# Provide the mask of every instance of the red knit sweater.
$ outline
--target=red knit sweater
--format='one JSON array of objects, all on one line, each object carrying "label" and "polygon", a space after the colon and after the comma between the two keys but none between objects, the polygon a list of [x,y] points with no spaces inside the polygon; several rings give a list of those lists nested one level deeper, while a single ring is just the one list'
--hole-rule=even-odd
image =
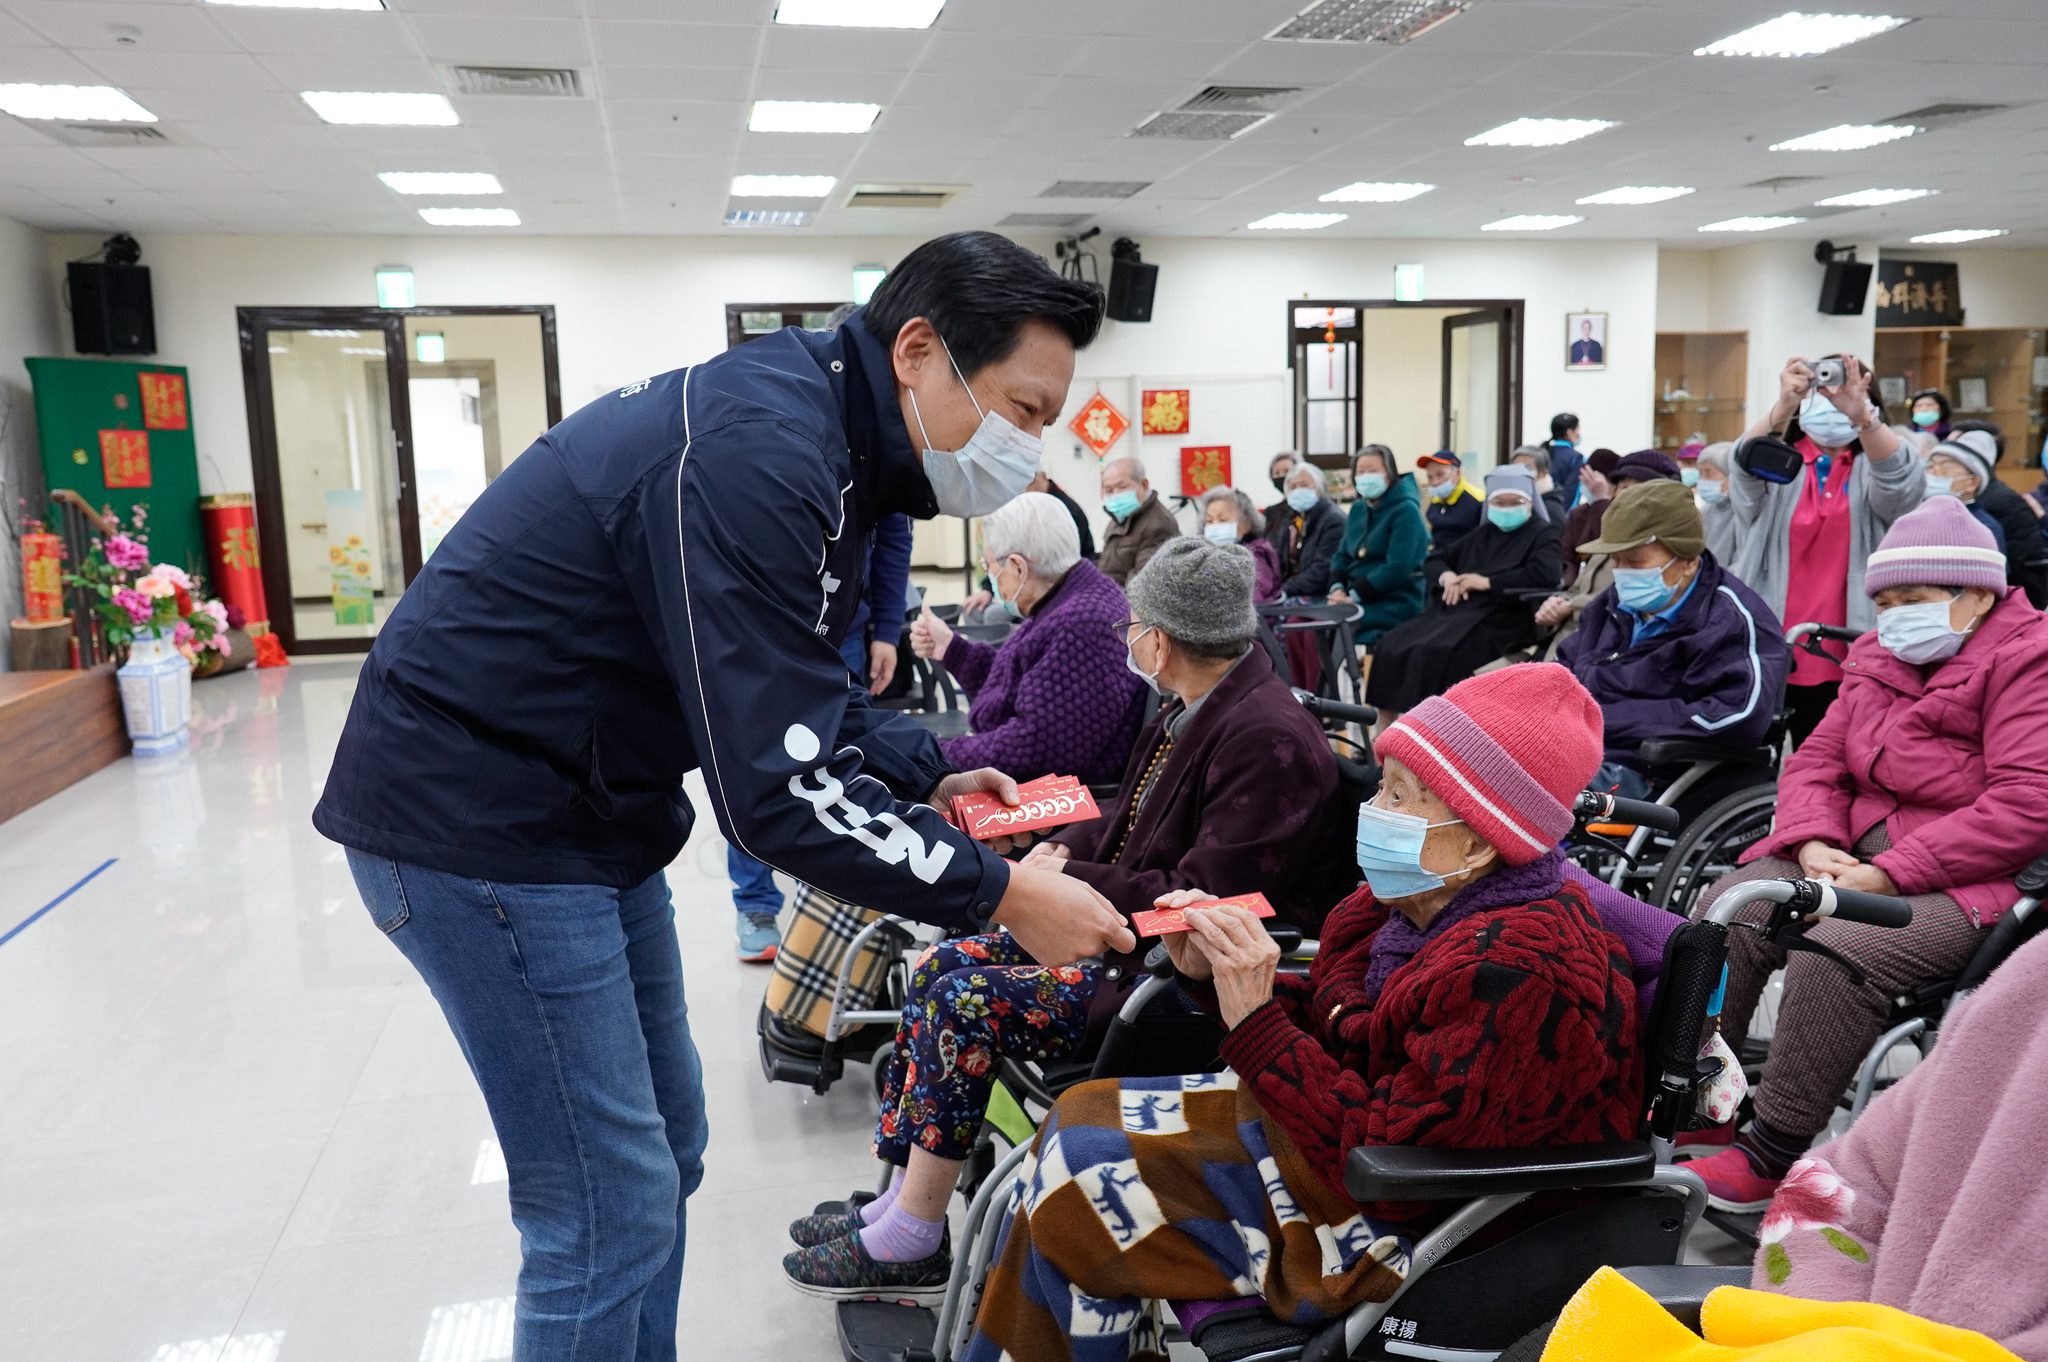
[{"label": "red knit sweater", "polygon": [[[1527,904],[1481,911],[1449,928],[1390,976],[1375,1004],[1362,991],[1372,937],[1388,914],[1363,887],[1332,911],[1309,976],[1278,976],[1274,998],[1243,1019],[1226,1037],[1222,1053],[1265,1110],[1339,1192],[1347,1149],[1365,1144],[1477,1148],[1530,1147],[1634,1137],[1644,1108],[1634,989],[1623,945],[1604,930],[1583,891],[1567,881],[1554,896]],[[1408,1204],[1371,1208],[1374,1213],[1402,1220],[1427,1209]]]}]

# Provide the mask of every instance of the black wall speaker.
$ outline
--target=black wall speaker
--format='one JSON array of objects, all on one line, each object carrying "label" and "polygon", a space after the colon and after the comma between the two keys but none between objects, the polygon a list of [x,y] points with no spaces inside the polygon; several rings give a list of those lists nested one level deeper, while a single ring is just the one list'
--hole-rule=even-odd
[{"label": "black wall speaker", "polygon": [[1819,312],[1831,315],[1859,315],[1863,311],[1873,268],[1871,264],[1847,260],[1826,263],[1819,301]]},{"label": "black wall speaker", "polygon": [[67,272],[74,333],[74,348],[81,354],[114,355],[133,354],[148,355],[156,352],[150,272],[146,265],[69,262]]},{"label": "black wall speaker", "polygon": [[1151,320],[1159,266],[1117,257],[1112,262],[1106,314],[1109,319],[1124,322],[1147,322]]}]

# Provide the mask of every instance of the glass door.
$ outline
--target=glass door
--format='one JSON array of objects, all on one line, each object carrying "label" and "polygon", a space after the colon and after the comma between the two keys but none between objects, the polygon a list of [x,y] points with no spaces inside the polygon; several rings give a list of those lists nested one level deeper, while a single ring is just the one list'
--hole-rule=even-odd
[{"label": "glass door", "polygon": [[1511,308],[1489,307],[1442,320],[1442,446],[1458,453],[1468,468],[1484,471],[1501,463],[1511,447],[1515,422],[1511,417],[1519,405],[1518,365],[1513,354],[1515,332]]},{"label": "glass door", "polygon": [[254,336],[260,420],[267,426],[269,488],[268,522],[261,526],[268,589],[284,591],[271,599],[272,620],[288,649],[331,651],[373,637],[422,562],[405,397],[406,361],[402,321],[398,316],[369,314],[322,317],[320,325],[262,325]]}]

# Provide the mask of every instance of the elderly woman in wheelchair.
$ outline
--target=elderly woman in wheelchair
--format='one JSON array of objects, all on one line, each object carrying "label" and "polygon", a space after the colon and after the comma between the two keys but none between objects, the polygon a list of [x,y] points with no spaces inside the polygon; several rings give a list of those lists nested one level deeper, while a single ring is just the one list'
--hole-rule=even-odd
[{"label": "elderly woman in wheelchair", "polygon": [[1429,1204],[1355,1201],[1345,1190],[1345,1154],[1358,1144],[1496,1149],[1625,1139],[1638,1132],[1645,1102],[1634,989],[1625,948],[1605,928],[1556,848],[1572,824],[1571,801],[1601,761],[1601,723],[1596,705],[1564,668],[1539,663],[1474,678],[1418,705],[1379,739],[1383,789],[1358,815],[1357,857],[1367,885],[1333,909],[1307,977],[1277,971],[1278,949],[1247,912],[1199,906],[1199,890],[1169,896],[1193,930],[1166,940],[1186,997],[1221,1016],[1227,1072],[1080,1084],[1061,1097],[1042,1126],[1020,1201],[964,1354],[967,1359],[1120,1357],[1146,1298],[1212,1301],[1261,1296],[1283,1322],[1308,1325],[1395,1293],[1408,1269],[1410,1246],[1441,1214]]},{"label": "elderly woman in wheelchair", "polygon": [[[1313,929],[1331,899],[1349,813],[1339,807],[1337,766],[1319,725],[1301,706],[1254,641],[1253,559],[1243,548],[1185,536],[1167,543],[1129,583],[1131,618],[1121,629],[1131,668],[1168,700],[1141,733],[1117,795],[1094,821],[1072,825],[1032,849],[1028,861],[1086,881],[1125,912],[1147,908],[1166,893],[1203,883],[1231,892],[1264,891],[1285,920]],[[790,1282],[802,1292],[831,1299],[930,1298],[943,1293],[951,1263],[944,1209],[978,1133],[1003,1057],[1045,1061],[1073,1055],[1090,1040],[1092,1017],[1106,1021],[1135,959],[1049,968],[1038,965],[1005,933],[939,943],[919,961],[887,1066],[874,1148],[898,1173],[879,1198],[798,1220],[790,1231],[799,1248],[783,1261]]]},{"label": "elderly woman in wheelchair", "polygon": [[1905,896],[1915,908],[1909,929],[1889,932],[1846,922],[1821,923],[1790,951],[1743,931],[1731,935],[1722,1033],[1739,1051],[1767,978],[1779,967],[1786,970],[1784,998],[1749,1128],[1697,1132],[1695,1148],[1726,1146],[1689,1164],[1722,1212],[1761,1211],[1808,1145],[1829,1126],[1845,1089],[1901,999],[1956,977],[2002,913],[2021,896],[2013,879],[2048,843],[2048,622],[2006,579],[2005,563],[1988,534],[1954,498],[1935,498],[1898,520],[1869,560],[1864,585],[1876,601],[1878,628],[1850,648],[1841,692],[1811,736],[1792,753],[1781,774],[1775,827],[1706,895],[1709,902],[1736,882],[1801,874],[1853,890]]}]

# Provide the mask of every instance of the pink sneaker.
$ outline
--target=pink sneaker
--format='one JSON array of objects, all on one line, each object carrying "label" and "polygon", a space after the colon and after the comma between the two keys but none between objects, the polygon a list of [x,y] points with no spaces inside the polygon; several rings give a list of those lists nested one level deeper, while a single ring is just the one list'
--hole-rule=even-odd
[{"label": "pink sneaker", "polygon": [[1739,1213],[1761,1212],[1769,1206],[1782,1180],[1762,1177],[1755,1173],[1745,1152],[1732,1146],[1720,1152],[1691,1161],[1686,1167],[1701,1178],[1708,1192],[1710,1206],[1720,1210]]},{"label": "pink sneaker", "polygon": [[1734,1120],[1722,1124],[1681,1133],[1674,1140],[1674,1159],[1697,1159],[1729,1147],[1735,1138],[1736,1126]]}]

